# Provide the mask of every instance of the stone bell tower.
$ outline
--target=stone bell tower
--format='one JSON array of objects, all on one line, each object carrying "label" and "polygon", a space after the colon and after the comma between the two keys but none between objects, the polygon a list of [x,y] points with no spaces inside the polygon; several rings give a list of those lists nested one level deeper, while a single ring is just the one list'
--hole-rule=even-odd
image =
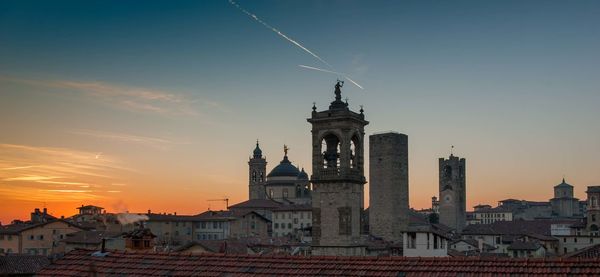
[{"label": "stone bell tower", "polygon": [[448,159],[439,158],[439,222],[454,229],[460,233],[466,224],[466,177],[465,173],[466,169],[466,159],[454,156],[452,153]]},{"label": "stone bell tower", "polygon": [[249,167],[249,199],[266,199],[265,185],[266,181],[266,159],[262,155],[262,151],[259,146],[258,140],[257,139],[256,146],[253,152],[253,156],[250,158],[248,163]]},{"label": "stone bell tower", "polygon": [[369,122],[365,120],[362,107],[359,114],[350,110],[347,103],[341,100],[341,88],[344,82],[338,81],[335,86],[335,100],[330,104],[329,109],[318,112],[314,105],[311,118],[306,120],[312,124],[312,159],[313,173],[311,179],[313,186],[312,198],[313,214],[312,224],[313,246],[312,251],[314,255],[365,255],[365,248],[361,238],[361,215],[364,209],[364,185],[366,181],[364,174],[364,128]]}]

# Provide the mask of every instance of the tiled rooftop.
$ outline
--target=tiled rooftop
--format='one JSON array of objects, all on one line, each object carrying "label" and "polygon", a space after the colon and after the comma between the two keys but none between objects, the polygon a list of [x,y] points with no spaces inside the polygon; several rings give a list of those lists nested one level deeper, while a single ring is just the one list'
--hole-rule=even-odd
[{"label": "tiled rooftop", "polygon": [[9,276],[28,275],[33,274],[37,272],[50,263],[50,261],[44,256],[27,255],[15,254],[11,254],[4,256],[0,256],[0,276]]},{"label": "tiled rooftop", "polygon": [[600,258],[600,244],[597,244],[566,254],[564,257],[571,258]]},{"label": "tiled rooftop", "polygon": [[471,257],[449,258],[368,257],[323,257],[236,255],[212,254],[192,255],[153,253],[113,252],[104,257],[92,257],[93,250],[75,250],[42,270],[37,276],[87,276],[95,271],[100,276],[279,276],[283,275],[292,276],[496,276],[500,275],[523,276],[549,276],[600,275],[600,259],[516,259]]}]

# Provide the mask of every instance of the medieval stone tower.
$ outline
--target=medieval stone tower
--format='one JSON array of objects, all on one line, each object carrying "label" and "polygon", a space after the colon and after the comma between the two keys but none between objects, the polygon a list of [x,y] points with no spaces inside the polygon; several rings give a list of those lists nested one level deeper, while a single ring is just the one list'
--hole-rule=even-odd
[{"label": "medieval stone tower", "polygon": [[386,133],[371,135],[369,138],[369,149],[370,173],[369,184],[370,188],[369,225],[369,230],[370,234],[388,241],[400,242],[402,238],[402,231],[407,231],[408,225],[409,204],[408,167],[408,135],[390,132]]},{"label": "medieval stone tower", "polygon": [[265,185],[266,181],[265,179],[266,175],[266,159],[262,155],[262,151],[257,140],[256,147],[253,152],[253,156],[249,160],[249,199],[266,199]]},{"label": "medieval stone tower", "polygon": [[449,159],[440,158],[439,161],[439,219],[441,223],[455,229],[457,232],[461,232],[466,224],[466,174],[465,176],[466,164],[465,159],[457,157],[451,154]]},{"label": "medieval stone tower", "polygon": [[335,86],[335,99],[330,105],[328,110],[317,112],[314,105],[311,118],[306,120],[312,124],[312,164],[313,168],[311,181],[313,185],[312,201],[313,213],[312,225],[313,245],[312,253],[316,255],[365,255],[365,248],[361,238],[361,214],[364,208],[364,185],[366,181],[364,174],[364,126],[369,123],[364,118],[363,109],[358,113],[351,111],[346,103],[341,100],[341,89],[343,82],[338,82]]}]

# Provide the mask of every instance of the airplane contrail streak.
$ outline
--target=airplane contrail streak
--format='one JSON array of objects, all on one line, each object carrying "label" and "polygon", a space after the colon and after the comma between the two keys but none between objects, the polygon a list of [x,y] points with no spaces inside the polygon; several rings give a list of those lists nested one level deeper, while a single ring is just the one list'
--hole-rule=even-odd
[{"label": "airplane contrail streak", "polygon": [[300,48],[314,57],[331,68],[333,68],[330,64],[314,53],[296,41],[281,32],[277,29],[262,20],[252,13],[243,8],[233,0],[229,0],[229,3],[233,5],[238,8],[238,9],[252,18],[267,28],[271,30],[288,41]]},{"label": "airplane contrail streak", "polygon": [[356,82],[346,75],[344,75],[344,77],[358,87],[362,90],[364,90],[364,88]]},{"label": "airplane contrail streak", "polygon": [[344,75],[343,73],[327,70],[319,68],[303,65],[297,65],[300,67],[308,69],[315,70],[323,72],[331,73],[333,74]]},{"label": "airplane contrail streak", "polygon": [[342,76],[355,85],[362,90],[364,90],[364,88],[359,84],[353,80],[346,74],[329,70],[318,68],[310,66],[302,65],[297,65],[302,68],[314,70],[323,72],[335,74],[340,75]]}]

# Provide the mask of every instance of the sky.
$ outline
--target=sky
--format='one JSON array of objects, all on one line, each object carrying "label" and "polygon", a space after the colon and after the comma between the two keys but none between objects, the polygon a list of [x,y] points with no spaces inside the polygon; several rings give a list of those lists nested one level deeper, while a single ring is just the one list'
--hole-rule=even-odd
[{"label": "sky", "polygon": [[368,134],[391,130],[409,135],[410,206],[427,209],[438,192],[438,158],[449,156],[452,144],[456,155],[467,159],[467,207],[512,198],[545,201],[552,197],[552,188],[564,178],[575,187],[575,196],[585,200],[585,187],[600,184],[600,107],[600,1],[237,1],[239,5],[327,62],[329,66],[226,1],[0,1],[0,220],[4,225],[17,218],[26,219],[34,208],[48,207],[50,214],[71,216],[79,205],[96,204],[112,212],[158,212],[196,214],[207,209],[225,209],[224,202],[207,200],[229,198],[231,204],[247,200],[248,159],[258,138],[271,170],[282,159],[284,143],[289,146],[290,161],[311,171],[310,126],[307,122],[314,101],[320,111],[333,99],[333,86],[338,75],[298,67],[304,65],[345,73],[365,89],[346,83],[342,92],[354,111],[364,107]]}]

